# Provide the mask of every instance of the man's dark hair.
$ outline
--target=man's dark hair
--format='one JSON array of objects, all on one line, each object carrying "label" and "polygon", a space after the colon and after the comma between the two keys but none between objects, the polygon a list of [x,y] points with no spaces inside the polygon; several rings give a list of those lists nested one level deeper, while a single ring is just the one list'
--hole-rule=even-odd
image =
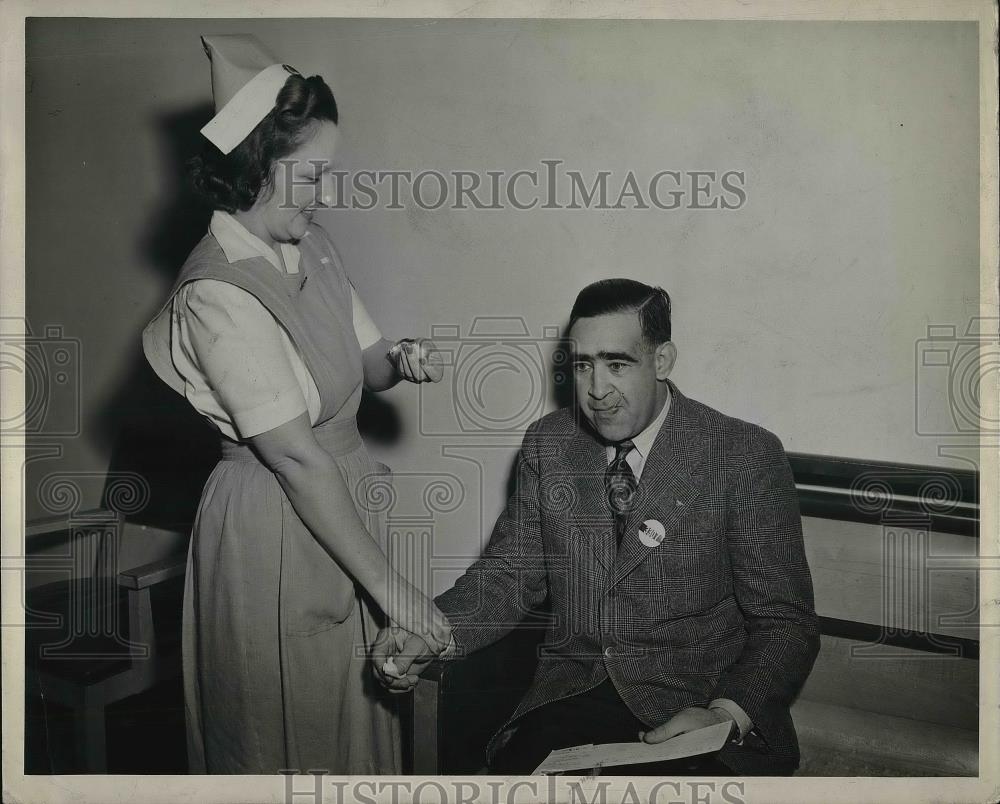
[{"label": "man's dark hair", "polygon": [[578,295],[571,311],[568,331],[581,318],[588,318],[609,314],[627,312],[638,312],[643,337],[649,347],[654,349],[671,339],[671,301],[668,293],[661,288],[650,286],[628,278],[612,278],[598,281],[583,288]]},{"label": "man's dark hair", "polygon": [[338,122],[338,110],[332,91],[320,76],[304,77],[298,74],[291,74],[277,96],[275,106],[242,142],[227,155],[207,141],[203,153],[189,161],[188,166],[191,180],[197,192],[207,200],[213,208],[231,213],[251,208],[259,195],[270,187],[277,162],[291,153],[305,141],[319,121]]}]

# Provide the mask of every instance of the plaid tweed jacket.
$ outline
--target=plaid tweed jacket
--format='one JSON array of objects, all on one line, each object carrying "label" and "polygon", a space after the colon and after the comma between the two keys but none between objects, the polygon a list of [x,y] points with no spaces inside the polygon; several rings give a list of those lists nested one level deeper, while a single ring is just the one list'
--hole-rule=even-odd
[{"label": "plaid tweed jacket", "polygon": [[[819,648],[819,633],[793,478],[780,441],[765,429],[724,415],[681,394],[671,382],[672,404],[644,465],[621,548],[616,551],[611,512],[603,485],[607,462],[605,449],[571,407],[556,411],[529,426],[518,457],[516,488],[497,522],[484,555],[436,602],[453,624],[459,652],[474,651],[500,639],[547,599],[551,615],[533,682],[511,719],[490,743],[491,755],[511,732],[520,716],[542,705],[592,688],[609,676],[629,710],[650,727],[656,727],[687,706],[703,706],[715,698],[730,698],[742,707],[755,726],[741,744],[726,744],[719,757],[739,774],[785,773],[798,766],[798,744],[788,708],[810,671]],[[640,527],[651,519],[663,526],[664,537],[658,547],[649,537],[655,526],[640,537]]]}]

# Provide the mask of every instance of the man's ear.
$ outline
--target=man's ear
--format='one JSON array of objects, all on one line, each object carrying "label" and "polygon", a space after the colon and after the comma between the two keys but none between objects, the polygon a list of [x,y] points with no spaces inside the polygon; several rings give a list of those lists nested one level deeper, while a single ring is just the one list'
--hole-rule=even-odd
[{"label": "man's ear", "polygon": [[671,372],[675,363],[677,355],[677,350],[675,345],[672,341],[667,341],[660,345],[655,352],[655,358],[656,378],[660,381],[665,381]]}]

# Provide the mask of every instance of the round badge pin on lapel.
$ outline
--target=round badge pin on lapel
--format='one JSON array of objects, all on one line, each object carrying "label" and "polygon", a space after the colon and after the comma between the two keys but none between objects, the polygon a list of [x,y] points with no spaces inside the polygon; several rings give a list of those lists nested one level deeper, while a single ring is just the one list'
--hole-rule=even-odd
[{"label": "round badge pin on lapel", "polygon": [[650,548],[659,547],[662,543],[665,537],[665,529],[662,523],[656,520],[647,520],[639,526],[639,538],[643,545]]}]

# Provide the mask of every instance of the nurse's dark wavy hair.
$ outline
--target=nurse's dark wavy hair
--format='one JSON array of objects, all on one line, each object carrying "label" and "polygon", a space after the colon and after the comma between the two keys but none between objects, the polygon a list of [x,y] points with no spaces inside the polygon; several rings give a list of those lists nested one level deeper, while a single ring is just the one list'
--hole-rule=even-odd
[{"label": "nurse's dark wavy hair", "polygon": [[671,339],[671,302],[669,294],[661,288],[652,286],[627,278],[612,278],[598,281],[583,288],[578,295],[571,311],[567,333],[580,318],[589,318],[612,313],[638,312],[642,334],[647,346],[654,349]]},{"label": "nurse's dark wavy hair", "polygon": [[304,77],[298,74],[291,74],[277,96],[275,106],[242,142],[227,155],[206,140],[203,152],[188,162],[189,176],[196,191],[210,203],[213,208],[231,213],[249,209],[262,192],[270,190],[277,161],[289,155],[305,141],[316,123],[322,121],[338,122],[338,109],[333,93],[320,76]]}]

